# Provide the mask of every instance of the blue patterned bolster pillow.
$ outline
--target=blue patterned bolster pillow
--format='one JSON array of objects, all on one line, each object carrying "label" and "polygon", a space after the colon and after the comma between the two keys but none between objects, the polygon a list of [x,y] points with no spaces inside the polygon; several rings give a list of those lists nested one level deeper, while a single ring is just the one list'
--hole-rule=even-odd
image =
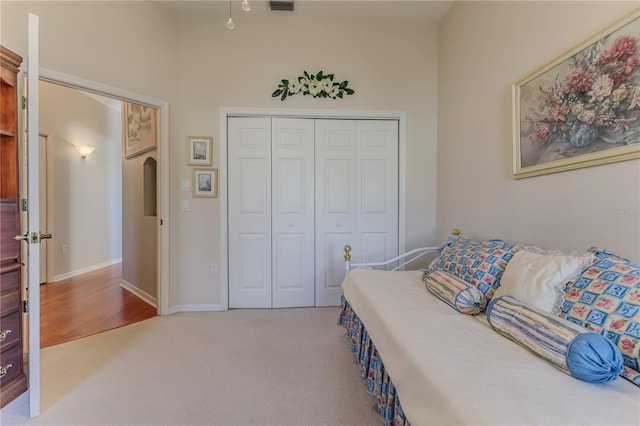
[{"label": "blue patterned bolster pillow", "polygon": [[620,350],[608,339],[562,318],[536,309],[510,296],[503,296],[492,300],[487,308],[487,319],[494,330],[522,346],[562,371],[576,378],[587,382],[602,383],[614,380],[621,374],[623,362]]},{"label": "blue patterned bolster pillow", "polygon": [[437,297],[462,314],[474,315],[479,313],[486,308],[487,300],[483,293],[475,287],[463,280],[442,271],[436,270],[432,272],[426,272],[423,276],[426,288]]}]

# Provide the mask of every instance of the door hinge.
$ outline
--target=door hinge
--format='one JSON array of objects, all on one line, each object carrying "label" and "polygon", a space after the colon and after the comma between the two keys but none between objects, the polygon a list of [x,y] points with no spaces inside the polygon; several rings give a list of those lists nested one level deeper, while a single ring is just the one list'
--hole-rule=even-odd
[{"label": "door hinge", "polygon": [[27,313],[28,311],[28,302],[29,301],[25,300],[23,302],[23,313]]},{"label": "door hinge", "polygon": [[26,96],[22,96],[22,109],[27,109],[27,98]]},{"label": "door hinge", "polygon": [[23,212],[27,212],[28,210],[28,199],[21,199],[21,209]]}]

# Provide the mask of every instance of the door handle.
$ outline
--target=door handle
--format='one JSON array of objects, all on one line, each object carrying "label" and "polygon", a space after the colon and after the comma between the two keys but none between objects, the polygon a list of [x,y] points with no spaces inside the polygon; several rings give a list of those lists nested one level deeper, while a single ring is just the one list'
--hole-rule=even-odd
[{"label": "door handle", "polygon": [[20,241],[24,240],[33,244],[38,244],[41,240],[46,239],[50,239],[52,238],[52,234],[43,234],[43,233],[39,231],[37,232],[30,233],[28,232],[23,235],[19,235],[14,237],[15,240]]}]

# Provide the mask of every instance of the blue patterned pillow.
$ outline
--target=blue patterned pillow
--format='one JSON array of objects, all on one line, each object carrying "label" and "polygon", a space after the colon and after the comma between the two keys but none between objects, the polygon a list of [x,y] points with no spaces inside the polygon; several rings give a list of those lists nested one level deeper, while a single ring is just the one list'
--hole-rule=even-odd
[{"label": "blue patterned pillow", "polygon": [[513,254],[519,250],[519,246],[509,245],[500,240],[478,241],[466,239],[460,239],[444,247],[439,256],[430,266],[430,272],[437,270],[444,271],[464,280],[478,289],[490,300],[500,283],[500,279]]},{"label": "blue patterned pillow", "polygon": [[486,308],[487,301],[483,293],[476,288],[465,281],[441,271],[434,271],[431,273],[426,272],[423,276],[423,280],[427,289],[437,297],[462,314],[473,315],[478,314]]},{"label": "blue patterned pillow", "polygon": [[596,383],[605,383],[616,379],[623,369],[622,357],[617,346],[603,336],[589,331],[571,322],[530,306],[510,296],[500,296],[491,301],[487,309],[487,319],[494,330],[518,344],[562,371],[584,381]]},{"label": "blue patterned pillow", "polygon": [[[596,262],[584,270],[577,280],[565,289],[565,299],[562,305],[560,316],[605,336],[619,348],[622,354],[625,366],[640,373],[640,266],[626,259],[604,250],[593,247],[589,251],[596,255]],[[624,376],[638,385],[638,378],[628,371]]]}]

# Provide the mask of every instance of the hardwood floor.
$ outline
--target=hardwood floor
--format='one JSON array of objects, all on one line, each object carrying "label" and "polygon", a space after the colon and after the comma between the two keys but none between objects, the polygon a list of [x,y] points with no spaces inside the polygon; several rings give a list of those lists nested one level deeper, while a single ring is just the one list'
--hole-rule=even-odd
[{"label": "hardwood floor", "polygon": [[41,308],[41,334],[40,343],[42,348],[55,345],[140,321],[156,316],[156,309],[129,291],[121,287],[121,263],[53,283],[47,283],[40,286]]}]

